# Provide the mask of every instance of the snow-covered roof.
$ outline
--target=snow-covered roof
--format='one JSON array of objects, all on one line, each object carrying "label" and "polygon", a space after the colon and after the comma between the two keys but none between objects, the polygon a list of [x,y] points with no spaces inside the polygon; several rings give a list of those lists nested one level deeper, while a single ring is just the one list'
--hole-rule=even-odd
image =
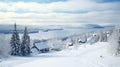
[{"label": "snow-covered roof", "polygon": [[49,47],[45,42],[44,42],[40,42],[42,43],[37,43],[35,44],[38,49],[50,48]]}]

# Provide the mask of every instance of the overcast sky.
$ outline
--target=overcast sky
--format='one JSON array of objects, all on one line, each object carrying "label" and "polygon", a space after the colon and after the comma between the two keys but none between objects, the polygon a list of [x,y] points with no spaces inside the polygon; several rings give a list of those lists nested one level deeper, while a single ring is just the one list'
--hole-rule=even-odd
[{"label": "overcast sky", "polygon": [[116,24],[120,23],[120,0],[0,0],[0,24],[12,24],[16,22],[16,23],[21,24],[38,24],[36,23],[45,24],[72,24],[85,23],[108,24]]}]

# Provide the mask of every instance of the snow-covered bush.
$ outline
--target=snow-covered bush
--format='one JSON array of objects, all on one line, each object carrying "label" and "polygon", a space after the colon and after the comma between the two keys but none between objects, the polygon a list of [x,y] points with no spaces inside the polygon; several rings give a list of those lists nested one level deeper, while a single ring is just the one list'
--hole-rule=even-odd
[{"label": "snow-covered bush", "polygon": [[109,39],[110,46],[109,50],[111,54],[119,56],[117,55],[120,55],[120,27],[116,26],[116,27],[113,32],[110,38]]},{"label": "snow-covered bush", "polygon": [[9,39],[7,39],[7,38],[4,34],[0,34],[0,56],[5,57],[7,57],[9,55],[11,48],[10,49]]}]

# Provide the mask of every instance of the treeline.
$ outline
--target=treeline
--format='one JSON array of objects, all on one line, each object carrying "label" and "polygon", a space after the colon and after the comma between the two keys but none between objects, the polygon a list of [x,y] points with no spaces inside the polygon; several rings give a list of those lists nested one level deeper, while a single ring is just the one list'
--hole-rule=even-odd
[{"label": "treeline", "polygon": [[26,56],[30,55],[30,51],[31,53],[30,48],[30,36],[28,34],[27,27],[25,27],[24,33],[22,37],[22,40],[20,40],[19,33],[17,31],[17,27],[15,23],[14,28],[10,42],[11,48],[10,54],[13,55],[22,56]]},{"label": "treeline", "polygon": [[[10,36],[6,36],[6,34],[0,34],[0,56],[5,57],[10,56],[8,55],[21,56],[29,56],[31,52],[30,45],[30,37],[26,26],[24,32],[24,33],[22,37],[21,38],[20,40],[19,32],[17,30],[17,26],[18,25],[14,24],[14,29],[11,36],[9,37]],[[8,38],[12,37],[11,38],[11,39]]]}]

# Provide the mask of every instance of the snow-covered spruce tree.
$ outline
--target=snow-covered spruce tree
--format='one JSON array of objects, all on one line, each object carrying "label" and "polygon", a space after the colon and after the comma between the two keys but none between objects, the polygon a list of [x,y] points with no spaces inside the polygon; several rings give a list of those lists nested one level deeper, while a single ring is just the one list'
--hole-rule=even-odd
[{"label": "snow-covered spruce tree", "polygon": [[21,51],[20,47],[21,47],[20,41],[19,34],[17,31],[16,24],[14,26],[14,30],[10,41],[11,47],[11,55],[19,55],[17,56],[21,55]]},{"label": "snow-covered spruce tree", "polygon": [[117,26],[114,30],[110,38],[109,37],[110,49],[109,50],[111,54],[116,55],[116,56],[120,55],[120,27]]},{"label": "snow-covered spruce tree", "polygon": [[110,35],[110,32],[109,32],[105,30],[103,31],[101,31],[99,32],[100,40],[98,41],[103,42],[107,42]]},{"label": "snow-covered spruce tree", "polygon": [[30,49],[30,36],[28,34],[27,27],[25,27],[24,34],[22,38],[21,50],[21,54],[22,56],[26,56],[30,55],[31,50]]},{"label": "snow-covered spruce tree", "polygon": [[104,41],[104,34],[102,30],[100,30],[99,33],[99,37],[100,37],[99,41],[102,42]]},{"label": "snow-covered spruce tree", "polygon": [[88,42],[90,42],[90,44],[93,44],[99,41],[100,37],[98,33],[97,32],[93,32],[95,33],[92,33],[91,37]]},{"label": "snow-covered spruce tree", "polygon": [[105,30],[104,35],[104,41],[102,42],[107,42],[108,40],[107,32]]}]

